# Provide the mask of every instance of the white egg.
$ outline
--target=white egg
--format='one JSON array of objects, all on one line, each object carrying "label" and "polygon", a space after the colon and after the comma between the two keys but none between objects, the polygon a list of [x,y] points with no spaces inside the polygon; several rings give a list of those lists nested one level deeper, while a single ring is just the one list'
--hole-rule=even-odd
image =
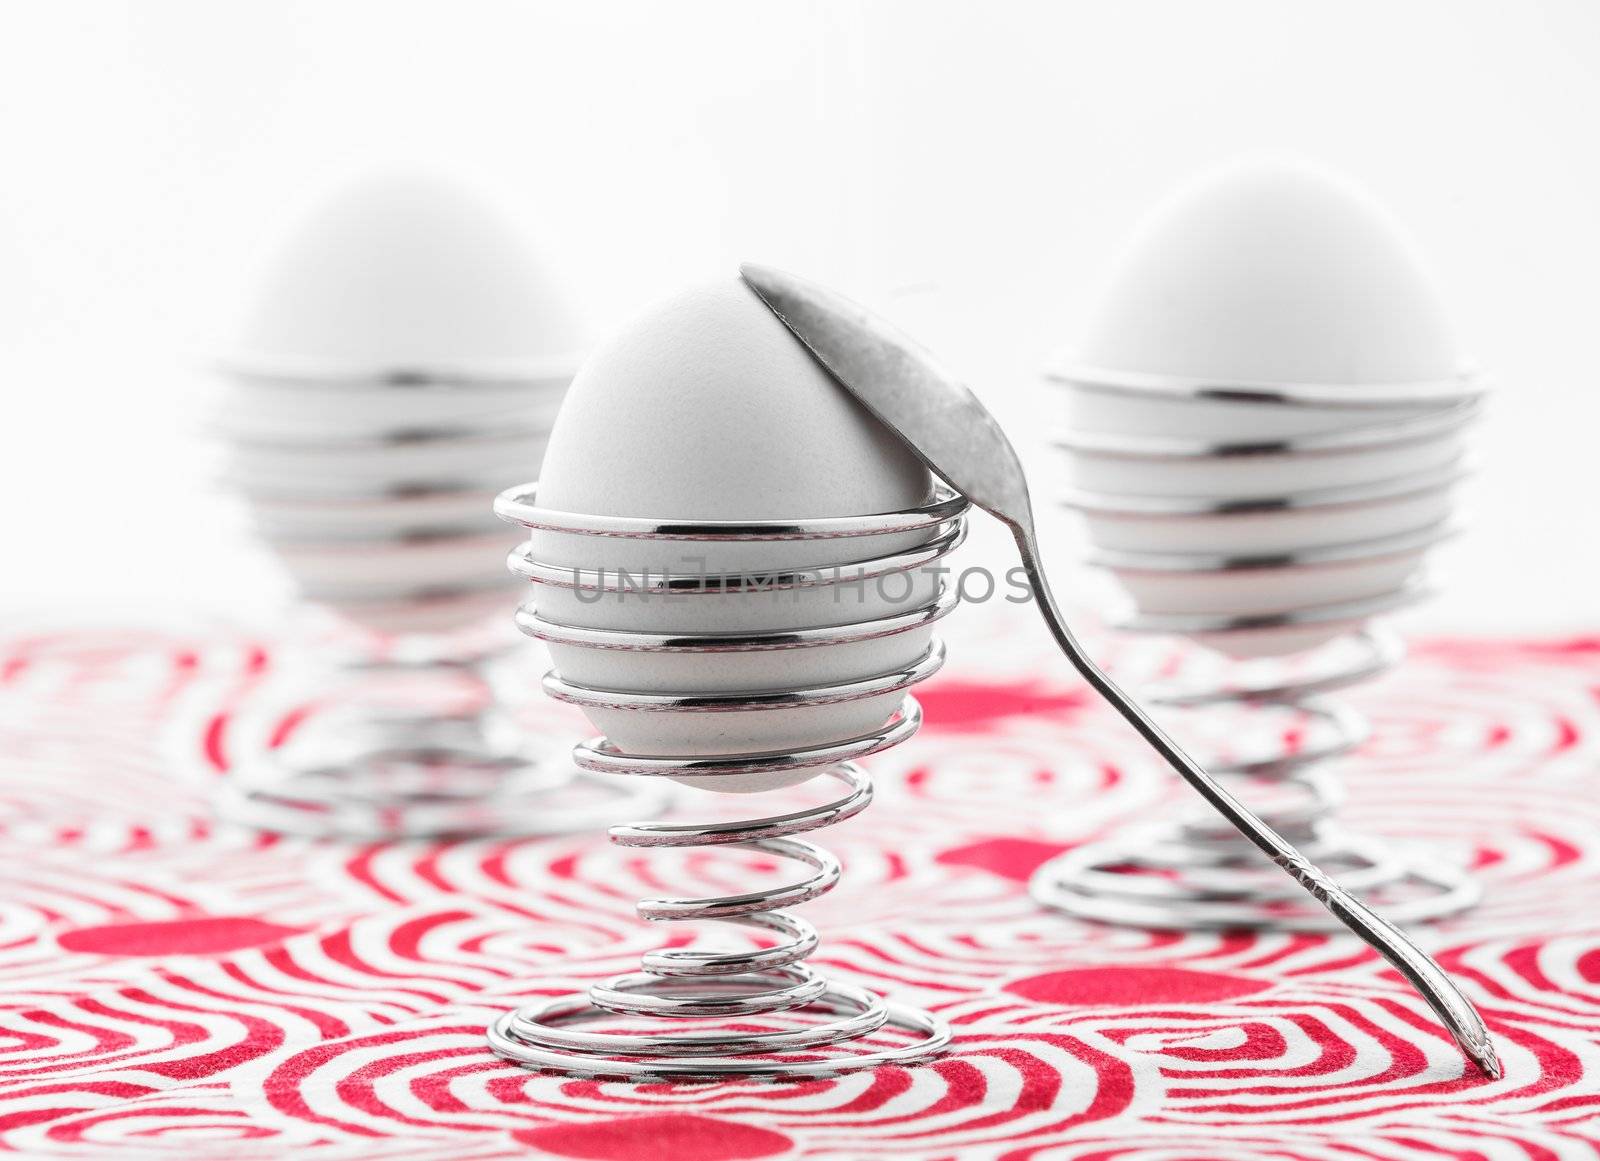
[{"label": "white egg", "polygon": [[1101,494],[1130,496],[1267,497],[1394,479],[1423,470],[1441,470],[1461,460],[1465,447],[1461,433],[1453,432],[1428,439],[1312,454],[1137,458],[1068,451],[1066,458],[1068,483],[1074,488]]},{"label": "white egg", "polygon": [[485,623],[497,612],[503,612],[506,593],[502,587],[491,586],[480,589],[464,590],[421,597],[409,593],[403,600],[386,600],[368,595],[349,597],[330,595],[320,599],[321,605],[349,621],[362,626],[371,632],[399,636],[448,634],[458,631],[465,625]]},{"label": "white egg", "polygon": [[357,591],[378,596],[398,596],[412,589],[437,589],[457,586],[479,576],[483,570],[472,566],[486,554],[493,559],[503,557],[503,535],[500,529],[486,529],[474,535],[452,535],[433,540],[304,539],[277,545],[277,550],[294,572],[298,580],[312,590]]},{"label": "white egg", "polygon": [[1259,442],[1344,431],[1353,425],[1406,422],[1432,413],[1429,407],[1393,407],[1376,416],[1349,408],[1303,404],[1291,406],[1264,406],[1258,402],[1211,398],[1198,399],[1155,393],[1122,393],[1069,384],[1062,389],[1066,430],[1154,438],[1170,437],[1179,431],[1190,440],[1219,440]]},{"label": "white egg", "polygon": [[544,432],[530,431],[527,435],[468,437],[459,440],[381,443],[327,441],[236,443],[229,451],[225,463],[230,476],[244,483],[257,482],[265,492],[280,484],[279,490],[311,496],[345,495],[353,491],[390,491],[424,485],[455,485],[463,481],[478,482],[509,478],[542,455],[549,436]]},{"label": "white egg", "polygon": [[486,196],[455,180],[425,172],[396,171],[377,174],[344,188],[304,221],[278,253],[244,319],[228,360],[234,364],[368,370],[445,367],[492,371],[575,359],[582,348],[582,334],[569,303],[517,223]]},{"label": "white egg", "polygon": [[1382,501],[1203,516],[1165,516],[1127,511],[1099,510],[1085,513],[1090,540],[1099,549],[1130,552],[1220,554],[1260,554],[1329,546],[1397,535],[1437,525],[1447,520],[1454,507],[1448,486],[1436,486]]},{"label": "white egg", "polygon": [[[1297,503],[1277,509],[1206,514],[1148,511],[1141,498],[1236,501],[1376,487],[1414,475],[1440,480],[1457,469],[1464,449],[1459,431],[1436,404],[1411,402],[1387,407],[1354,406],[1362,397],[1386,392],[1403,401],[1410,385],[1456,380],[1465,364],[1437,292],[1406,237],[1370,197],[1342,177],[1302,164],[1254,162],[1225,168],[1190,185],[1153,216],[1122,261],[1063,377],[1086,384],[1066,389],[1069,477],[1087,511],[1089,538],[1098,548],[1132,553],[1267,554],[1371,540],[1436,526],[1450,515],[1448,486],[1420,486],[1347,503]],[[1175,572],[1125,567],[1113,571],[1140,612],[1253,616],[1392,595],[1410,584],[1425,555],[1421,549],[1372,561],[1226,572]],[[1297,651],[1349,630],[1347,623],[1198,635],[1207,644],[1242,657]],[[1322,387],[1326,402],[1285,404],[1245,398],[1185,398],[1154,389],[1166,377],[1224,387]],[[1302,442],[1269,453],[1122,457],[1104,453],[1120,437],[1185,444]],[[1427,430],[1417,438],[1392,438],[1404,425],[1420,423]],[[1097,379],[1134,388],[1111,392],[1091,386]],[[1308,451],[1304,444],[1320,440],[1349,446]]]},{"label": "white egg", "polygon": [[1399,384],[1449,378],[1462,370],[1462,355],[1436,287],[1406,235],[1370,195],[1340,175],[1305,164],[1252,161],[1219,169],[1183,189],[1150,218],[1123,259],[1089,324],[1076,360],[1091,367],[1255,384]]},{"label": "white egg", "polygon": [[225,411],[215,417],[214,426],[223,434],[248,439],[288,441],[323,441],[413,434],[431,429],[519,425],[548,430],[558,412],[565,385],[577,364],[574,358],[566,373],[546,388],[523,383],[475,384],[469,392],[444,383],[397,388],[391,385],[355,386],[267,379],[236,381],[227,392]]},{"label": "white egg", "polygon": [[[259,531],[303,594],[378,632],[441,632],[459,628],[481,617],[488,606],[477,594],[511,583],[502,562],[516,535],[486,516],[493,491],[538,462],[582,342],[581,330],[555,279],[517,224],[490,199],[458,182],[426,173],[389,171],[350,185],[315,210],[278,250],[221,361],[228,376],[213,424],[227,447],[223,475],[244,496]],[[407,602],[406,594],[436,590],[458,596]]]},{"label": "white egg", "polygon": [[1368,618],[1362,616],[1335,619],[1309,624],[1269,629],[1236,630],[1225,633],[1194,633],[1189,636],[1196,643],[1238,661],[1284,657],[1313,650],[1336,638],[1360,628]]},{"label": "white egg", "polygon": [[1283,583],[1284,578],[1272,569],[1248,570],[1190,575],[1156,570],[1113,568],[1113,573],[1143,613],[1232,614],[1244,609],[1257,614],[1285,613],[1316,606],[1337,605],[1392,593],[1415,571],[1423,552],[1415,550],[1368,561],[1333,563],[1295,568],[1292,588]]},{"label": "white egg", "polygon": [[[682,293],[647,312],[592,355],[574,381],[551,436],[537,495],[540,505],[572,513],[674,520],[780,520],[852,516],[901,510],[929,499],[932,478],[911,452],[823,370],[744,283],[731,279]],[[774,652],[637,654],[551,644],[561,676],[578,685],[654,693],[771,691],[859,680],[913,665],[929,648],[930,628],[870,640]],[[735,594],[650,595],[620,592],[590,603],[571,590],[539,586],[538,613],[559,624],[653,632],[768,632],[862,622],[929,602],[938,578],[922,573],[908,583]],[[588,709],[590,718],[616,745],[631,753],[682,756],[787,750],[851,738],[883,726],[904,698],[899,690],[831,705],[725,713],[652,712],[627,709]],[[615,571],[736,573],[844,565],[912,548],[928,538],[920,533],[805,541],[650,542],[539,532],[530,539],[534,558],[567,566]],[[720,791],[745,792],[800,781],[811,774],[681,780]]]}]

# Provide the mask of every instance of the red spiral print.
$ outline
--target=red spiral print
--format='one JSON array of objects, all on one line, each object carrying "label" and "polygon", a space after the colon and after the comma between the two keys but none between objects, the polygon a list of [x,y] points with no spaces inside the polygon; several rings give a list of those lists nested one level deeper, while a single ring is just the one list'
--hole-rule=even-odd
[{"label": "red spiral print", "polygon": [[[1183,801],[1183,793],[1114,716],[1085,694],[1022,621],[959,630],[948,673],[926,687],[924,735],[873,762],[879,800],[828,836],[846,868],[841,888],[805,910],[822,932],[821,969],[941,1013],[956,1030],[952,1049],[936,1063],[804,1082],[628,1084],[522,1072],[487,1052],[482,1028],[504,1008],[632,969],[641,952],[687,936],[636,920],[637,897],[727,893],[786,871],[747,851],[642,852],[611,847],[596,837],[370,844],[266,838],[211,822],[210,794],[241,754],[291,735],[314,709],[259,643],[213,632],[39,633],[0,642],[0,844],[0,1146],[27,1156],[482,1159],[532,1156],[726,1161],[771,1157],[1138,1161],[1594,1157],[1600,1142],[1600,926],[1591,904],[1600,883],[1600,653],[1591,642],[1427,642],[1382,689],[1359,692],[1378,732],[1347,772],[1353,823],[1473,860],[1487,888],[1482,906],[1423,935],[1484,1009],[1507,1070],[1496,1083],[1469,1074],[1427,1010],[1379,958],[1344,936],[1273,933],[1162,933],[1091,926],[1037,910],[1024,891],[1031,870],[1058,852]],[[1153,641],[1106,648],[1121,675],[1170,676],[1209,661]],[[568,712],[530,700],[524,721],[552,739],[584,732]],[[736,817],[743,804],[685,795],[684,815]]]}]

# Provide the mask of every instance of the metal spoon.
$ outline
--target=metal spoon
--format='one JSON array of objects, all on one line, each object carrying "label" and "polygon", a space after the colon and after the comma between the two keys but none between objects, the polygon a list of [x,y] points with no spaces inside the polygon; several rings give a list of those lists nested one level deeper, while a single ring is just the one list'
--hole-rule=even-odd
[{"label": "metal spoon", "polygon": [[1453,1036],[1460,1049],[1489,1078],[1499,1078],[1501,1067],[1481,1015],[1440,966],[1397,928],[1355,899],[1237,800],[1185,752],[1089,659],[1065,622],[1041,567],[1029,492],[1020,459],[992,415],[968,389],[953,380],[920,348],[853,302],[805,280],[761,265],[743,264],[740,276],[832,375],[880,420],[899,434],[933,472],[1010,528],[1046,624],[1062,652],[1088,683],[1105,698],[1192,788],[1341,922],[1374,949],[1414,986]]}]

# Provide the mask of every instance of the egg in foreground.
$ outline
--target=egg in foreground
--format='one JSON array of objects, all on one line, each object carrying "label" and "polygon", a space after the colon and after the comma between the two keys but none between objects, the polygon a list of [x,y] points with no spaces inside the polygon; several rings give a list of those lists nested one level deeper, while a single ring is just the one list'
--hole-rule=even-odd
[{"label": "egg in foreground", "polygon": [[[574,381],[552,432],[538,491],[540,506],[573,513],[680,521],[781,521],[892,512],[924,503],[932,493],[932,477],[901,440],[870,415],[820,366],[746,285],[732,278],[685,292],[648,310],[592,354]],[[598,594],[541,585],[537,601],[539,615],[563,625],[669,633],[744,632],[755,634],[865,622],[933,600],[939,578],[918,572],[900,583],[670,596],[632,592]],[[869,640],[769,652],[643,654],[550,643],[559,676],[580,686],[648,693],[734,693],[794,689],[857,680],[908,667],[928,652],[931,626]],[[838,703],[710,714],[586,707],[589,718],[617,747],[629,753],[681,757],[793,750],[851,738],[882,727],[900,705],[903,691]],[[810,541],[657,541],[610,539],[535,531],[529,553],[541,561],[606,572],[735,574],[850,565],[917,545],[926,534],[881,535]],[[743,793],[803,781],[817,772],[678,779],[708,789]]]}]

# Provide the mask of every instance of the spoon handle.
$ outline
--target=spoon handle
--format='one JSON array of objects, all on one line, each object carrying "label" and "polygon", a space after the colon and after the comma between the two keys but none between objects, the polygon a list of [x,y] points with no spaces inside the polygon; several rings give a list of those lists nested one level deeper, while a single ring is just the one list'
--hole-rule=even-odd
[{"label": "spoon handle", "polygon": [[1358,937],[1374,949],[1416,989],[1452,1035],[1460,1050],[1489,1078],[1500,1078],[1502,1069],[1482,1016],[1441,967],[1405,934],[1348,893],[1244,805],[1186,753],[1155,722],[1090,659],[1067,626],[1044,575],[1032,531],[1024,525],[1011,526],[1041,613],[1056,643],[1082,677],[1105,698],[1191,787],[1230,823]]}]

